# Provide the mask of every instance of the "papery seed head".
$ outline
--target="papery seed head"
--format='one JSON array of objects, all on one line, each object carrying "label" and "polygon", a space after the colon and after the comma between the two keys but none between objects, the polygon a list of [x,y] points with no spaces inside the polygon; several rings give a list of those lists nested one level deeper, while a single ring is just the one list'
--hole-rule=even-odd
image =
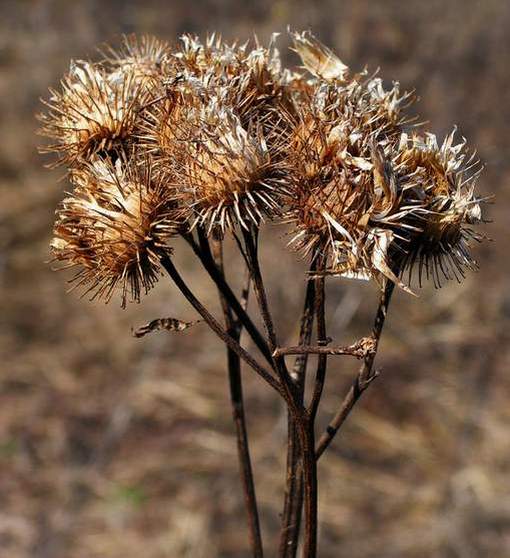
[{"label": "papery seed head", "polygon": [[66,163],[72,166],[89,159],[98,153],[118,156],[127,151],[136,123],[139,108],[143,102],[144,90],[134,74],[130,73],[123,74],[121,80],[117,75],[108,73],[100,66],[86,62],[79,62],[71,64],[71,70],[62,82],[61,91],[53,91],[47,104],[49,112],[40,116],[42,123],[41,134],[56,140],[54,144],[44,149],[44,151],[56,152],[59,157],[58,164]]},{"label": "papery seed head", "polygon": [[170,45],[166,42],[160,40],[153,36],[145,35],[138,37],[134,35],[123,36],[123,45],[117,50],[109,46],[105,46],[105,61],[113,71],[118,70],[125,73],[135,73],[139,78],[146,77],[153,77],[161,75],[163,71],[163,67],[167,64],[171,55]]},{"label": "papery seed head", "polygon": [[278,213],[278,170],[272,162],[271,154],[260,128],[246,130],[239,119],[229,107],[223,106],[220,100],[212,98],[205,105],[194,108],[187,116],[186,121],[182,122],[177,134],[177,145],[181,146],[174,159],[174,178],[181,193],[181,204],[191,210],[190,223],[203,225],[208,231],[215,230],[224,231],[238,224],[246,228],[249,223],[259,224],[265,215]]},{"label": "papery seed head", "polygon": [[114,167],[109,161],[98,160],[71,173],[75,187],[73,193],[63,201],[58,211],[54,231],[55,237],[51,245],[53,256],[56,261],[64,262],[64,267],[78,267],[78,272],[72,280],[75,286],[83,287],[95,297],[110,299],[116,287],[120,287],[123,307],[128,300],[139,301],[141,292],[148,292],[157,281],[160,257],[172,253],[167,241],[178,232],[179,224],[174,201],[167,187],[154,176],[149,165],[142,169],[118,160]]},{"label": "papery seed head", "polygon": [[403,136],[395,160],[402,178],[402,185],[408,209],[402,217],[403,224],[411,227],[407,234],[407,245],[403,247],[399,265],[403,271],[407,269],[410,282],[413,269],[417,265],[420,285],[424,276],[432,278],[436,286],[440,286],[442,279],[461,279],[467,269],[476,269],[476,264],[470,254],[470,241],[479,241],[482,237],[471,228],[482,220],[480,201],[474,193],[474,187],[480,171],[478,162],[466,153],[465,140],[454,146],[454,132],[448,136],[439,148],[434,134],[416,135],[410,138]]}]

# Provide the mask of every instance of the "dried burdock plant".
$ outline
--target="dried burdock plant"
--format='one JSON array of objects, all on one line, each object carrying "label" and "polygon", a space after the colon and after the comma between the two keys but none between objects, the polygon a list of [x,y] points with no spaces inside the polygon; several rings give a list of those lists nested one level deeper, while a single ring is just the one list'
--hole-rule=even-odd
[{"label": "dried burdock plant", "polygon": [[[157,330],[184,331],[199,321],[205,322],[227,346],[230,390],[252,551],[256,558],[264,555],[246,427],[240,364],[245,363],[279,395],[289,411],[286,486],[278,555],[288,558],[296,556],[304,512],[303,557],[315,557],[317,552],[317,463],[366,388],[378,375],[373,365],[394,285],[411,293],[413,271],[417,268],[418,284],[430,277],[438,287],[444,279],[462,279],[466,269],[476,269],[469,243],[483,239],[472,227],[482,221],[481,201],[474,191],[480,167],[452,132],[441,145],[407,113],[413,94],[401,94],[397,82],[386,90],[381,79],[365,70],[354,74],[337,56],[308,33],[295,33],[292,40],[306,72],[283,69],[272,37],[269,47],[225,43],[214,35],[204,41],[186,35],[175,48],[150,37],[128,37],[119,51],[107,48],[101,63],[80,62],[73,65],[59,92],[52,91],[41,131],[55,142],[44,150],[56,151],[58,163],[67,164],[72,189],[58,208],[51,250],[55,261],[78,270],[70,282],[96,297],[108,299],[119,289],[123,305],[150,290],[164,269],[200,316],[200,320],[155,319],[133,332],[138,338]],[[259,230],[266,220],[286,224],[292,248],[310,261],[298,344],[283,345],[275,327],[259,260]],[[326,330],[325,282],[337,276],[374,280],[382,291],[371,334],[347,345],[331,345]],[[363,361],[358,375],[323,435],[316,437],[316,418],[322,397],[329,356],[348,355]],[[218,290],[223,313],[223,324],[203,305],[180,274],[172,259],[172,237],[182,235]],[[230,287],[223,261],[224,236],[233,235],[245,269],[245,285],[239,297]],[[311,394],[304,388],[310,354],[318,355]],[[247,309],[251,289],[264,327],[261,332]],[[239,342],[244,329],[256,346],[258,357],[247,351]],[[296,355],[291,370],[285,358]]]}]

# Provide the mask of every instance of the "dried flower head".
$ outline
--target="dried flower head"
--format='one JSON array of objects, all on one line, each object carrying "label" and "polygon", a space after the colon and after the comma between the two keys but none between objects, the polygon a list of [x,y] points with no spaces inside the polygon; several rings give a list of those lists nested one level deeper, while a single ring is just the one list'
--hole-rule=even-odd
[{"label": "dried flower head", "polygon": [[482,238],[470,228],[481,220],[480,201],[474,194],[477,170],[463,143],[454,146],[452,133],[439,148],[434,135],[421,132],[406,110],[413,101],[412,93],[401,93],[398,82],[386,90],[381,79],[365,70],[354,74],[333,52],[308,33],[294,33],[294,47],[309,75],[283,70],[273,37],[268,47],[226,43],[213,34],[203,42],[187,34],[176,49],[151,37],[128,37],[119,51],[109,49],[101,65],[84,62],[73,64],[58,93],[53,90],[41,131],[56,140],[48,149],[59,153],[59,162],[68,164],[75,189],[58,211],[53,248],[56,259],[81,268],[74,281],[109,299],[116,284],[121,284],[124,304],[128,293],[136,300],[156,282],[160,258],[168,253],[167,240],[178,231],[198,225],[209,233],[221,234],[238,226],[247,229],[283,215],[293,228],[291,243],[304,254],[320,258],[327,266],[323,273],[361,278],[389,279],[408,291],[416,264],[420,283],[425,272],[439,286],[443,278],[459,278],[475,265],[469,253],[469,242]]},{"label": "dried flower head", "polygon": [[464,276],[464,269],[476,269],[477,265],[470,254],[469,246],[472,241],[480,241],[483,237],[473,230],[472,226],[482,222],[481,201],[475,194],[475,184],[481,169],[473,154],[467,154],[465,140],[455,145],[453,131],[439,147],[434,134],[408,136],[403,135],[394,161],[404,191],[407,209],[402,216],[402,221],[411,225],[406,236],[406,243],[400,251],[402,257],[394,256],[402,272],[408,269],[408,281],[411,282],[413,267],[418,264],[419,285],[425,272],[427,278],[431,277],[436,286],[440,286],[442,279],[459,279]]},{"label": "dried flower head", "polygon": [[62,80],[60,92],[52,90],[50,100],[46,103],[50,112],[39,116],[42,123],[41,133],[57,141],[43,150],[55,152],[59,155],[58,163],[63,164],[75,165],[90,159],[96,154],[109,155],[116,157],[129,151],[129,144],[136,125],[138,110],[143,103],[145,90],[134,72],[127,72],[120,75],[108,72],[101,66],[86,62],[76,62],[71,65],[70,71]]},{"label": "dried flower head", "polygon": [[367,72],[349,77],[348,70],[333,53],[308,34],[295,34],[295,47],[305,66],[315,77],[309,81],[310,90],[298,97],[298,122],[288,148],[289,167],[293,169],[292,195],[289,199],[287,220],[295,225],[292,242],[305,253],[325,253],[328,264],[328,273],[366,278],[383,275],[407,291],[411,290],[398,277],[405,269],[409,270],[409,283],[414,263],[419,262],[420,285],[423,268],[439,286],[443,277],[448,279],[463,276],[463,268],[474,268],[468,249],[469,240],[481,238],[467,225],[476,223],[481,217],[480,207],[474,193],[475,172],[471,172],[473,160],[466,161],[464,144],[453,146],[453,136],[449,136],[439,149],[433,135],[427,134],[424,140],[415,134],[409,143],[407,131],[416,126],[404,110],[412,100],[412,94],[400,95],[397,83],[387,92],[378,77],[365,78]]},{"label": "dried flower head", "polygon": [[280,67],[274,49],[258,48],[248,53],[246,46],[226,45],[218,39],[210,38],[203,44],[195,38],[185,36],[180,50],[174,54],[180,71],[172,79],[165,82],[165,93],[150,103],[144,114],[138,144],[150,154],[179,190],[182,206],[188,209],[191,225],[199,223],[211,231],[215,229],[223,231],[238,223],[246,228],[248,222],[259,223],[265,214],[273,217],[280,209],[279,189],[282,185],[285,167],[283,146],[290,133],[293,103],[288,89],[280,83],[278,72]]},{"label": "dried flower head", "polygon": [[117,51],[108,45],[105,48],[105,61],[112,69],[128,74],[133,73],[140,79],[160,76],[163,71],[163,67],[169,62],[171,51],[169,44],[152,36],[145,35],[138,37],[135,35],[124,36],[122,46]]},{"label": "dried flower head", "polygon": [[275,215],[279,210],[279,192],[278,165],[273,164],[271,152],[267,145],[261,127],[254,127],[247,130],[242,126],[239,118],[228,106],[224,106],[219,99],[213,98],[201,106],[197,106],[190,110],[185,121],[181,122],[177,132],[177,147],[173,161],[173,176],[180,193],[181,206],[190,210],[190,225],[201,224],[207,231],[232,229],[237,223],[246,229],[250,223],[259,224],[265,215]]},{"label": "dried flower head", "polygon": [[374,225],[376,219],[391,214],[397,204],[397,194],[394,181],[389,177],[381,147],[373,145],[369,157],[362,157],[350,154],[350,138],[341,132],[340,123],[327,121],[310,111],[297,128],[289,150],[290,166],[293,170],[291,194],[288,200],[287,220],[295,226],[291,242],[304,253],[315,256],[321,253],[326,257],[328,273],[360,278],[368,278],[378,271],[392,280],[399,281],[388,265],[385,256],[387,247],[393,238],[393,233]]},{"label": "dried flower head", "polygon": [[110,299],[116,286],[120,285],[123,307],[128,299],[139,301],[141,291],[147,292],[157,281],[161,257],[172,253],[167,241],[177,233],[179,224],[176,218],[175,204],[167,186],[152,174],[150,164],[140,167],[124,164],[119,159],[114,166],[108,161],[100,160],[76,170],[71,175],[75,188],[72,194],[64,200],[58,210],[53,239],[51,246],[54,259],[65,263],[64,268],[80,268],[72,281],[75,285],[84,287],[96,297]]}]

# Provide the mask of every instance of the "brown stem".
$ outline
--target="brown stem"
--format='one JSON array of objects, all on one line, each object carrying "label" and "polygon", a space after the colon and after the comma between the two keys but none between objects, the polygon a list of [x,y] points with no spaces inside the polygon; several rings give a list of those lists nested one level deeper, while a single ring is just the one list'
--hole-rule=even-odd
[{"label": "brown stem", "polygon": [[317,518],[318,508],[317,462],[315,457],[314,444],[314,422],[308,418],[300,427],[300,435],[302,451],[303,478],[304,488],[304,505],[305,519],[303,543],[303,558],[316,558],[317,552],[317,530],[318,522]]},{"label": "brown stem", "polygon": [[[236,432],[239,466],[243,489],[252,551],[254,558],[263,558],[263,548],[257,502],[250,455],[243,394],[240,356],[227,346],[227,354],[230,392],[232,411]],[[225,296],[218,290],[228,334],[239,343],[243,325],[234,319],[231,309]],[[220,271],[224,275],[222,242],[216,239],[212,245],[217,266]],[[249,273],[246,284],[243,290],[243,306],[245,311],[248,298],[250,279]]]},{"label": "brown stem", "polygon": [[364,357],[364,361],[352,385],[344,399],[339,409],[318,441],[315,451],[317,461],[330,444],[338,431],[341,427],[349,415],[353,407],[370,384],[378,375],[378,371],[372,372],[373,365],[379,342],[382,332],[389,305],[394,288],[394,282],[387,281],[380,300],[373,327],[372,336],[375,342],[374,348]]},{"label": "brown stem", "polygon": [[263,336],[243,308],[222,274],[218,269],[210,252],[202,241],[203,250],[190,235],[185,235],[184,237],[200,260],[205,269],[218,288],[226,299],[229,305],[252,339],[268,363],[272,365],[273,361],[269,348]]},{"label": "brown stem", "polygon": [[312,354],[336,356],[343,355],[353,356],[357,358],[364,358],[368,353],[372,351],[373,343],[372,338],[362,338],[361,340],[349,346],[332,347],[328,347],[321,345],[316,346],[310,345],[304,345],[285,347],[280,347],[275,350],[273,354],[275,356],[290,355],[307,355]]},{"label": "brown stem", "polygon": [[[267,336],[271,355],[277,347],[277,339],[263,281],[258,258],[257,237],[258,233],[257,229],[253,228],[249,231],[242,229],[246,250],[246,255],[261,316]],[[300,411],[295,387],[286,368],[284,357],[272,357],[273,368],[277,374],[281,384],[286,401],[290,411],[297,416]]]},{"label": "brown stem", "polygon": [[[279,553],[280,558],[295,558],[297,551],[301,521],[303,498],[303,489],[302,468],[300,462],[300,443],[298,430],[295,421],[290,413],[288,413],[288,432],[287,465],[285,498],[280,536]],[[315,281],[308,281],[306,291],[300,326],[299,341],[300,345],[306,345],[310,344],[314,315]],[[306,372],[309,353],[301,353],[296,357],[292,373],[292,379],[295,384],[300,403],[303,403]],[[315,259],[309,271],[315,271]]]},{"label": "brown stem", "polygon": [[198,312],[209,326],[223,342],[237,354],[262,378],[281,395],[285,397],[285,393],[280,384],[273,376],[270,372],[261,365],[246,351],[240,345],[240,344],[227,333],[220,324],[200,302],[194,295],[182,278],[172,262],[171,258],[164,256],[161,260],[161,264],[168,273],[176,285],[188,301]]},{"label": "brown stem", "polygon": [[[315,456],[315,421],[325,381],[327,365],[327,353],[320,352],[318,357],[313,394],[307,413],[306,426],[302,434],[302,457],[304,493],[305,522],[303,552],[303,558],[315,558],[317,551],[318,501],[317,463]],[[325,306],[325,279],[322,275],[316,282],[315,311],[317,326],[317,339],[319,344],[327,344],[326,333]],[[326,263],[326,258],[318,256],[318,268],[321,272]]]},{"label": "brown stem", "polygon": [[266,332],[270,348],[273,352],[277,346],[276,334],[273,321],[270,310],[261,273],[258,259],[257,236],[258,232],[256,230],[246,231],[242,230],[245,242],[247,257],[254,285],[254,289],[258,300],[262,319]]},{"label": "brown stem", "polygon": [[[314,389],[311,402],[309,408],[309,415],[312,428],[314,427],[316,417],[324,385],[326,373],[328,352],[318,351],[318,358]],[[315,308],[317,324],[317,338],[318,342],[323,344],[327,343],[326,336],[325,307],[325,280],[323,276],[317,279]],[[324,264],[321,261],[321,270]]]}]

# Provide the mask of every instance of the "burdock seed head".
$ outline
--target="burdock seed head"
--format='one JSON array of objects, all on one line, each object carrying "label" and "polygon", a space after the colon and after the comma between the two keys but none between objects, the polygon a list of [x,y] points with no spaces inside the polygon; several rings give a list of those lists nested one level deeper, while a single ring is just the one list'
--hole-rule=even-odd
[{"label": "burdock seed head", "polygon": [[85,292],[109,301],[116,287],[120,286],[123,307],[128,300],[139,301],[141,292],[148,292],[157,281],[161,257],[172,253],[167,241],[177,233],[179,225],[171,190],[152,173],[149,163],[139,167],[133,163],[125,164],[119,159],[114,166],[110,161],[99,160],[74,171],[71,176],[75,188],[72,194],[64,200],[58,210],[51,247],[54,259],[64,263],[64,268],[77,267],[78,271],[72,281],[76,286],[85,287]]},{"label": "burdock seed head", "polygon": [[134,73],[139,79],[155,77],[162,75],[163,69],[169,61],[171,54],[171,50],[168,43],[160,40],[155,37],[146,35],[139,37],[135,35],[124,36],[122,46],[117,50],[108,45],[103,49],[105,53],[105,62],[111,68],[125,74]]},{"label": "burdock seed head", "polygon": [[272,216],[279,211],[279,196],[278,167],[273,164],[271,151],[266,143],[261,126],[254,125],[247,130],[241,125],[240,119],[228,105],[224,105],[220,99],[213,97],[203,104],[190,109],[185,120],[180,123],[177,132],[177,149],[173,161],[173,176],[180,193],[181,206],[188,209],[190,225],[200,224],[209,232],[215,230],[222,233],[238,224],[246,229],[250,223],[258,225],[266,215]]},{"label": "burdock seed head", "polygon": [[196,38],[185,36],[181,48],[173,54],[177,72],[172,79],[166,81],[163,94],[159,94],[144,113],[139,138],[139,146],[149,154],[179,192],[181,207],[188,212],[190,227],[199,224],[209,232],[214,230],[221,233],[237,225],[247,228],[250,223],[258,224],[266,217],[272,218],[281,212],[281,195],[285,185],[286,164],[283,147],[291,133],[293,103],[289,89],[280,82],[280,67],[275,49],[258,47],[249,52],[246,45],[227,45],[218,39],[209,38],[204,45]]},{"label": "burdock seed head", "polygon": [[114,157],[128,153],[139,110],[147,91],[135,72],[129,71],[119,74],[110,72],[100,65],[87,62],[77,62],[71,64],[70,72],[62,79],[60,91],[51,90],[50,100],[45,103],[49,109],[48,113],[39,116],[42,123],[41,134],[52,139],[56,142],[42,150],[46,152],[56,152],[58,156],[57,164],[77,165],[98,154]]},{"label": "burdock seed head", "polygon": [[[129,296],[136,300],[156,282],[160,258],[170,252],[166,242],[175,233],[198,226],[221,236],[227,229],[258,227],[264,219],[284,218],[292,227],[292,243],[301,252],[326,262],[322,273],[382,281],[383,276],[409,291],[412,271],[417,265],[420,284],[424,273],[440,285],[442,279],[459,278],[475,264],[469,253],[469,241],[481,239],[471,228],[481,220],[480,204],[474,192],[477,173],[463,143],[455,145],[451,134],[439,148],[434,135],[421,132],[406,110],[414,95],[400,92],[398,82],[386,89],[381,79],[365,70],[355,74],[331,51],[309,33],[294,33],[294,46],[308,74],[283,70],[273,37],[269,46],[228,43],[213,35],[204,42],[187,34],[176,49],[151,37],[127,38],[119,51],[109,50],[100,65],[86,62],[74,63],[59,92],[52,91],[48,114],[42,116],[44,134],[56,140],[48,149],[58,152],[59,162],[68,164],[75,189],[58,210],[53,249],[56,259],[81,268],[74,281],[108,300],[115,286],[121,284],[123,304]],[[407,284],[402,275],[408,270]]]},{"label": "burdock seed head", "polygon": [[414,264],[418,262],[420,283],[424,269],[438,287],[442,278],[460,278],[466,269],[475,267],[468,248],[470,240],[482,238],[469,227],[481,220],[480,205],[473,191],[477,173],[473,170],[473,158],[467,160],[464,143],[453,146],[453,135],[448,137],[439,149],[433,134],[407,136],[416,126],[404,110],[412,100],[411,94],[400,94],[397,82],[388,92],[377,77],[366,77],[366,71],[353,76],[337,56],[308,34],[294,34],[295,47],[305,66],[313,76],[308,82],[308,92],[301,91],[297,99],[297,124],[288,146],[289,167],[293,171],[291,195],[288,201],[288,219],[294,226],[293,242],[306,253],[323,253],[328,263],[327,273],[377,279],[382,274],[406,290],[410,290],[398,277],[405,269],[409,269],[409,283]]},{"label": "burdock seed head", "polygon": [[304,112],[290,144],[289,155],[289,166],[292,170],[292,185],[287,202],[287,219],[294,227],[291,243],[305,254],[310,254],[314,257],[321,253],[325,258],[328,273],[363,278],[369,278],[374,270],[389,273],[378,258],[373,258],[374,232],[371,228],[371,215],[386,210],[396,202],[391,188],[376,190],[378,170],[381,166],[379,151],[374,147],[367,158],[350,154],[351,139],[343,131],[342,121],[327,122],[311,105]]},{"label": "burdock seed head", "polygon": [[481,200],[475,193],[475,185],[481,169],[477,160],[467,152],[465,140],[455,145],[453,131],[439,147],[434,134],[408,136],[403,134],[395,159],[395,167],[399,175],[404,200],[400,224],[408,230],[401,235],[407,242],[399,242],[400,256],[396,251],[393,256],[401,272],[408,270],[408,281],[411,282],[413,268],[417,266],[420,285],[424,275],[433,279],[435,285],[440,287],[442,279],[455,279],[459,281],[465,274],[465,269],[476,269],[477,265],[470,253],[471,241],[480,241],[483,237],[472,228],[482,221]]}]

